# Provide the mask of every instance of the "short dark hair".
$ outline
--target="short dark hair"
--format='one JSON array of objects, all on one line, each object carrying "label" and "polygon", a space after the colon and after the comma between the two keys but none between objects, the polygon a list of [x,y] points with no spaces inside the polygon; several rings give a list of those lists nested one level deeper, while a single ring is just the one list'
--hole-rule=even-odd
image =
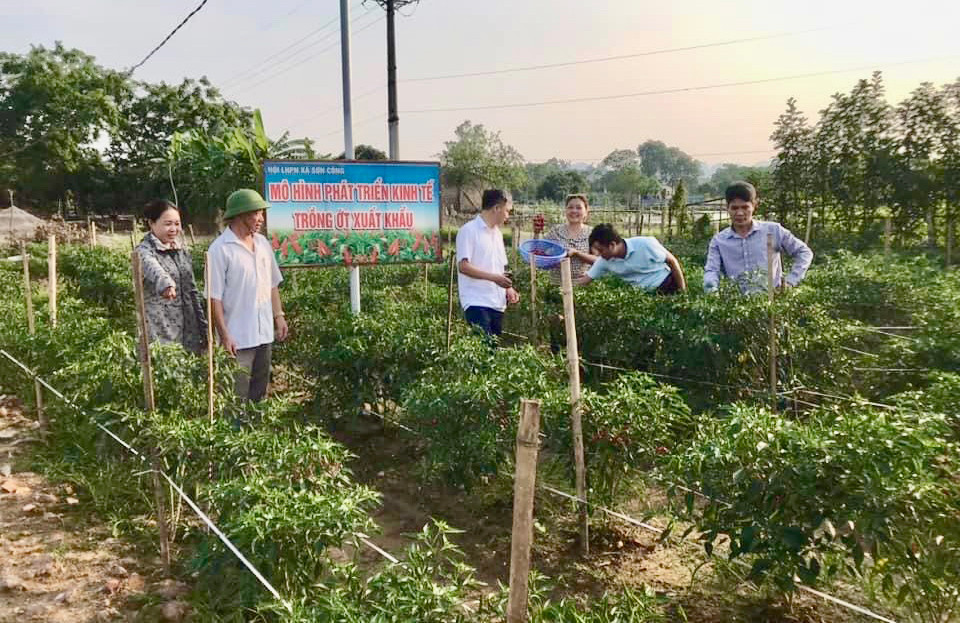
[{"label": "short dark hair", "polygon": [[596,244],[601,244],[606,247],[623,240],[621,236],[616,231],[613,225],[608,223],[604,223],[596,225],[589,235],[588,242],[591,248]]},{"label": "short dark hair", "polygon": [[725,191],[725,196],[726,204],[729,205],[733,200],[738,199],[755,204],[757,200],[757,192],[755,187],[747,181],[738,181],[729,185]]},{"label": "short dark hair", "polygon": [[508,201],[508,197],[505,191],[501,189],[487,189],[483,191],[481,207],[484,210],[490,209],[506,203]]},{"label": "short dark hair", "polygon": [[156,221],[161,217],[163,213],[170,209],[173,209],[179,212],[179,208],[169,200],[155,199],[146,204],[143,210],[143,216],[149,221]]}]

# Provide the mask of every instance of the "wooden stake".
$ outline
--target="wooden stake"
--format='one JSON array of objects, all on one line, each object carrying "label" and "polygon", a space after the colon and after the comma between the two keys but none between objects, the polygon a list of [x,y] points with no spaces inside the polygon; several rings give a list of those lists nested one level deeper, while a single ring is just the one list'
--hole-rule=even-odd
[{"label": "wooden stake", "polygon": [[774,237],[773,233],[767,233],[767,240],[768,295],[768,300],[770,304],[769,325],[769,379],[772,403],[775,409],[777,394],[777,341],[775,315],[773,304],[775,296],[774,271],[775,260],[776,258],[774,247]]},{"label": "wooden stake", "polygon": [[209,294],[210,290],[210,274],[209,253],[205,253],[204,276],[204,284],[207,291],[206,304],[207,328],[208,392],[208,411],[210,422],[214,422],[215,369],[214,353],[215,349],[213,330],[212,299]]},{"label": "wooden stake", "polygon": [[566,345],[571,397],[571,426],[573,439],[576,479],[576,491],[579,502],[581,548],[584,555],[589,554],[589,529],[587,511],[586,478],[581,413],[580,367],[574,311],[573,289],[570,262],[568,257],[561,264],[561,277],[566,338]]},{"label": "wooden stake", "polygon": [[[30,278],[29,259],[25,242],[20,241],[20,252],[23,264],[24,290],[28,330],[30,335],[35,335],[35,319],[32,298],[32,290]],[[44,412],[43,401],[42,387],[38,379],[34,379],[36,405],[38,422],[42,428],[46,428],[48,423]]]},{"label": "wooden stake", "polygon": [[49,315],[51,327],[56,327],[57,323],[57,313],[58,309],[57,305],[58,289],[57,250],[57,240],[55,234],[50,234],[48,238],[48,289],[49,293],[48,298]]},{"label": "wooden stake", "polygon": [[515,224],[512,228],[512,235],[511,244],[513,252],[513,256],[514,260],[512,264],[515,268],[518,261],[517,257],[519,248],[519,229]]},{"label": "wooden stake", "polygon": [[947,223],[947,234],[945,252],[945,265],[948,269],[952,264],[952,253],[954,241],[954,222],[953,217],[949,217]]},{"label": "wooden stake", "polygon": [[454,305],[454,298],[453,293],[456,274],[456,252],[452,251],[449,260],[450,267],[449,270],[448,293],[448,312],[446,328],[446,350],[449,352],[452,340],[452,328]]},{"label": "wooden stake", "polygon": [[[133,249],[131,256],[134,291],[139,330],[139,341],[145,403],[145,410],[151,412],[155,410],[155,399],[153,383],[152,364],[149,346],[149,338],[144,299],[142,266],[139,253]],[[167,523],[166,505],[162,485],[159,474],[160,470],[160,460],[155,454],[152,459],[154,498],[156,508],[161,558],[165,571],[169,574],[170,566],[170,541]]]},{"label": "wooden stake", "polygon": [[130,233],[130,238],[131,250],[134,250],[137,246],[135,238],[135,230],[131,230]]},{"label": "wooden stake", "polygon": [[889,255],[891,250],[892,234],[892,221],[889,216],[885,218],[885,223],[884,246],[884,254]]},{"label": "wooden stake", "polygon": [[429,282],[429,272],[428,274],[429,265],[425,263],[423,265],[423,274],[424,284],[428,284]]},{"label": "wooden stake", "polygon": [[539,442],[540,416],[540,401],[523,399],[521,403],[521,411],[516,440],[516,471],[514,485],[513,526],[511,542],[511,558],[509,580],[509,598],[507,610],[507,623],[519,623],[527,620],[528,584],[530,565],[530,554],[533,538],[533,512]]},{"label": "wooden stake", "polygon": [[807,213],[806,226],[804,241],[807,245],[809,243],[812,231],[812,227],[813,211],[812,205],[808,205]]},{"label": "wooden stake", "polygon": [[536,256],[532,251],[529,256],[530,276],[530,298],[531,320],[531,342],[535,347],[538,343],[538,318],[536,300],[537,293],[536,280],[537,275]]},{"label": "wooden stake", "polygon": [[96,224],[92,219],[89,223],[89,242],[91,249],[97,245],[97,235]]},{"label": "wooden stake", "polygon": [[22,261],[24,285],[24,295],[25,299],[28,329],[30,335],[35,334],[35,322],[32,298],[32,290],[30,280],[29,258],[27,251],[26,242],[20,241],[20,253]]},{"label": "wooden stake", "polygon": [[191,242],[191,246],[196,245],[196,240],[193,226],[192,224],[188,224],[188,230]]}]

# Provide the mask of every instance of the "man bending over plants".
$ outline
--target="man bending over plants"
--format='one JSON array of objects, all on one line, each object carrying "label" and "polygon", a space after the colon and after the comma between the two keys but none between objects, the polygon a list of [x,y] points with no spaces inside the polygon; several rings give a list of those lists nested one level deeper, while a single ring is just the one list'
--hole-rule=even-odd
[{"label": "man bending over plants", "polygon": [[480,215],[459,229],[456,240],[459,298],[466,320],[489,336],[499,337],[502,332],[502,317],[507,304],[517,304],[519,296],[506,273],[507,259],[500,226],[507,222],[513,203],[503,190],[489,189],[483,192]]},{"label": "man bending over plants", "polygon": [[679,262],[655,237],[643,236],[624,239],[619,235],[611,224],[604,223],[596,226],[592,231],[588,240],[591,252],[599,257],[586,273],[574,281],[578,285],[585,285],[607,273],[611,273],[634,286],[660,294],[673,294],[686,290],[685,278]]},{"label": "man bending over plants", "polygon": [[[778,287],[787,288],[797,285],[804,277],[813,259],[813,253],[807,244],[796,237],[787,229],[778,223],[754,220],[753,215],[759,201],[755,187],[749,183],[740,181],[727,186],[725,197],[731,226],[714,235],[709,245],[704,275],[704,290],[711,293],[717,289],[721,274],[737,282],[742,293],[748,294],[767,292],[767,234],[772,233],[774,237],[773,283]],[[793,258],[792,270],[787,277],[783,278],[780,257],[780,252],[785,252]]]}]

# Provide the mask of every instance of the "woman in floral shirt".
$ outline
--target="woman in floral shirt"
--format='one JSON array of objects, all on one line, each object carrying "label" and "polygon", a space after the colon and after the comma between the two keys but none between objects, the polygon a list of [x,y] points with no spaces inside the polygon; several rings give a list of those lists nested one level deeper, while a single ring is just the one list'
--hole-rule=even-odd
[{"label": "woman in floral shirt", "polygon": [[[587,196],[583,194],[571,194],[566,197],[565,211],[566,223],[557,224],[549,229],[543,238],[557,242],[567,248],[571,262],[571,275],[574,280],[584,274],[596,260],[596,256],[591,255],[588,240],[592,228],[586,224],[589,214],[589,208]],[[560,284],[560,268],[551,269],[551,281],[555,284]]]},{"label": "woman in floral shirt", "polygon": [[147,319],[149,341],[178,343],[188,350],[199,354],[207,346],[207,326],[202,303],[194,278],[190,253],[178,242],[181,231],[180,214],[178,208],[168,201],[154,200],[145,207],[144,214],[150,229],[136,249],[140,256],[143,271],[145,308]]}]

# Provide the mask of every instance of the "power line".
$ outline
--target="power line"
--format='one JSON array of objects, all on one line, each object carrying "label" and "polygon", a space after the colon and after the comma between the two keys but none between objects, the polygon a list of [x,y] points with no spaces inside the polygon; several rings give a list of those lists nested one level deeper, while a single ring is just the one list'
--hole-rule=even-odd
[{"label": "power line", "polygon": [[400,81],[405,83],[433,81],[514,73],[606,62],[703,49],[788,37],[831,29],[836,27],[823,27],[813,29],[785,32],[740,39],[722,41],[681,47],[652,50],[643,52],[545,64],[534,65],[509,68],[432,76],[407,79]]},{"label": "power line", "polygon": [[[666,89],[601,96],[592,96],[518,103],[494,104],[475,106],[451,107],[416,109],[401,111],[405,114],[420,114],[440,112],[456,112],[536,107],[541,106],[624,99],[654,95],[673,94],[770,83],[870,70],[875,70],[877,65],[873,64],[844,69],[820,71],[770,78]],[[946,56],[887,63],[887,67],[956,59],[959,55]]]},{"label": "power line", "polygon": [[[270,81],[294,69],[299,67],[306,61],[311,60],[340,45],[339,41],[325,47],[314,54],[299,60],[283,69],[267,76],[256,82],[239,88],[238,91],[245,91]],[[381,15],[376,19],[370,22],[353,32],[354,35],[358,34],[377,24],[385,18]],[[363,14],[366,15],[370,12]]]},{"label": "power line", "polygon": [[[749,150],[722,152],[710,152],[694,153],[686,154],[692,157],[723,156],[724,155],[740,155],[762,153],[767,153],[777,150],[774,148]],[[535,162],[546,161],[552,159],[562,160],[570,162],[596,162],[604,160],[606,157],[581,158],[575,157],[569,157],[551,156],[547,158],[531,158],[530,161]]]},{"label": "power line", "polygon": [[[227,88],[231,85],[252,77],[262,72],[262,67],[283,54],[294,48],[314,35],[328,29],[339,22],[338,16],[325,23],[321,26],[311,31],[296,41],[290,44],[278,51],[264,58],[259,62],[236,74],[225,81],[223,86]],[[312,43],[293,53],[298,54],[313,46],[318,44],[328,39],[330,35],[338,31],[334,28],[331,32]],[[367,11],[354,19],[357,19],[371,11]],[[361,3],[356,3],[353,8],[357,8]]]},{"label": "power line", "polygon": [[165,38],[138,63],[130,68],[127,73],[128,76],[133,74],[134,71],[143,65],[159,50],[197,13],[207,4],[208,0],[202,0],[199,5],[190,12]]}]

